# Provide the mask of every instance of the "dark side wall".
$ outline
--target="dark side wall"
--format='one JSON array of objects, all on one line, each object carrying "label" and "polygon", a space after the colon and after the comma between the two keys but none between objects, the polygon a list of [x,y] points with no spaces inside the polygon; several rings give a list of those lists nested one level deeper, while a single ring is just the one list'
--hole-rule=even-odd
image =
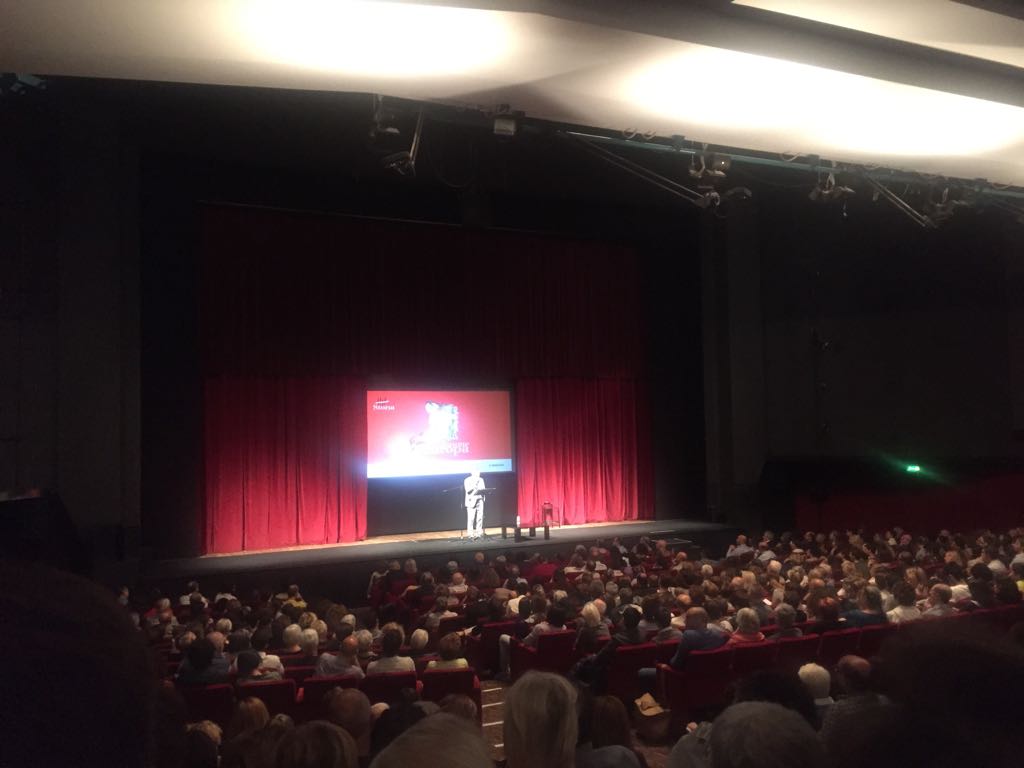
[{"label": "dark side wall", "polygon": [[995,212],[964,211],[937,230],[922,229],[886,203],[854,198],[847,206],[810,204],[804,190],[782,189],[758,196],[742,214],[714,228],[705,255],[705,354],[708,406],[709,504],[731,520],[756,527],[764,508],[764,464],[867,461],[882,467],[907,463],[979,466],[1024,456],[1019,427],[1020,399],[1020,266],[1024,261],[1024,227]]},{"label": "dark side wall", "polygon": [[8,95],[0,106],[0,136],[8,149],[0,179],[0,388],[0,489],[14,494],[35,488],[60,490],[75,520],[90,532],[100,555],[112,556],[125,544],[124,531],[138,528],[140,516],[139,341],[137,210],[137,181],[132,143],[123,141],[117,110],[99,100],[56,104],[29,94],[20,99]]}]

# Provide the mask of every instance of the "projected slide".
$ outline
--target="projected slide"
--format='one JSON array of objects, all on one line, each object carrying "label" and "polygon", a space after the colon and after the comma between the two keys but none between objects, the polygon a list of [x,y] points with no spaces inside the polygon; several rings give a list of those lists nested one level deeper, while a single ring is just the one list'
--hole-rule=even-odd
[{"label": "projected slide", "polygon": [[367,478],[408,477],[467,473],[474,469],[484,473],[513,471],[510,394],[506,390],[457,391],[370,390],[367,394],[368,452]]}]

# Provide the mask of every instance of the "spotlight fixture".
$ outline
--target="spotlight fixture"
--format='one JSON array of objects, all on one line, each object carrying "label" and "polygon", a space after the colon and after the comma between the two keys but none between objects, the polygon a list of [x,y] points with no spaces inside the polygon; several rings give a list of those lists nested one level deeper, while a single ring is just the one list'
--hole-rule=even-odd
[{"label": "spotlight fixture", "polygon": [[386,169],[394,171],[400,175],[407,176],[416,176],[416,161],[421,141],[424,122],[424,112],[421,107],[418,116],[415,131],[410,149],[390,154],[382,159],[382,164]]},{"label": "spotlight fixture", "polygon": [[731,165],[731,159],[728,155],[702,152],[692,155],[689,174],[692,178],[701,179],[707,177],[724,178]]},{"label": "spotlight fixture", "polygon": [[817,183],[808,196],[811,201],[825,203],[837,202],[851,195],[855,195],[855,190],[850,187],[837,184],[834,172],[829,172],[823,181],[820,175]]},{"label": "spotlight fixture", "polygon": [[373,118],[373,122],[370,132],[370,137],[374,138],[379,135],[397,135],[401,132],[395,125],[397,118],[396,112],[386,105],[382,95],[374,94]]}]

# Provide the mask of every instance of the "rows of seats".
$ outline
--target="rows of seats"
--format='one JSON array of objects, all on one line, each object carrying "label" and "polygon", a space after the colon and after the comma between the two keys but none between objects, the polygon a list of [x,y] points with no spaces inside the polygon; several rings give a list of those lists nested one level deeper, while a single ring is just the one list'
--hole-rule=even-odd
[{"label": "rows of seats", "polygon": [[728,646],[710,651],[696,651],[688,653],[684,670],[676,670],[666,662],[657,663],[659,699],[672,710],[674,723],[684,723],[702,713],[725,704],[725,698],[732,682],[761,669],[776,667],[794,669],[805,663],[815,662],[832,669],[842,656],[850,654],[871,658],[878,654],[885,640],[898,631],[913,631],[917,626],[933,624],[964,624],[974,625],[998,632],[1005,632],[1015,623],[1024,619],[1024,604],[956,614],[951,617],[828,632],[818,635]]},{"label": "rows of seats", "polygon": [[325,718],[324,699],[326,693],[336,687],[357,687],[364,692],[372,703],[384,702],[389,703],[400,699],[403,689],[414,689],[423,700],[438,702],[449,694],[462,694],[470,697],[477,705],[480,716],[482,700],[480,682],[474,670],[470,668],[450,670],[425,670],[418,674],[414,672],[399,672],[368,675],[361,679],[351,676],[343,676],[319,678],[306,677],[299,684],[293,676],[277,681],[239,683],[234,685],[228,683],[197,687],[179,686],[188,709],[191,721],[211,720],[225,727],[232,716],[235,701],[250,696],[261,699],[267,707],[271,715],[286,714],[301,722]]}]

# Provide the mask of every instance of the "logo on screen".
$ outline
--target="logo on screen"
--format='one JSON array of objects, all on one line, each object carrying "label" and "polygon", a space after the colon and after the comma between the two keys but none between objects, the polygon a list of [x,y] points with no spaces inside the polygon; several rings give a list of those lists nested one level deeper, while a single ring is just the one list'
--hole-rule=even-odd
[{"label": "logo on screen", "polygon": [[451,403],[440,403],[428,400],[425,404],[425,410],[427,414],[428,424],[423,436],[427,442],[450,440],[457,440],[459,431],[459,414],[458,407]]},{"label": "logo on screen", "polygon": [[378,399],[373,404],[372,408],[376,411],[396,411],[395,405],[391,403],[389,399]]}]

